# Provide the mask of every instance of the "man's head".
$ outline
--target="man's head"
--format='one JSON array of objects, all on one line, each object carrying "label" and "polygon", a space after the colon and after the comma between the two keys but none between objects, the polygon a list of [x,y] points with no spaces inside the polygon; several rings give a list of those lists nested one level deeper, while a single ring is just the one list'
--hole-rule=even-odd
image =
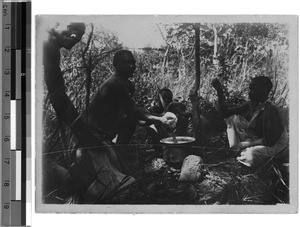
[{"label": "man's head", "polygon": [[267,100],[270,92],[273,86],[271,81],[268,77],[264,76],[259,76],[252,79],[251,82],[249,86],[249,97],[251,101],[259,103],[259,102],[263,102]]},{"label": "man's head", "polygon": [[120,50],[116,52],[113,59],[113,65],[115,68],[117,73],[123,77],[127,79],[127,78],[132,77],[133,74],[135,70],[136,66],[135,64],[136,62],[133,55],[130,51],[126,50]]},{"label": "man's head", "polygon": [[85,32],[86,27],[84,23],[71,23],[66,27],[68,28],[58,32],[56,37],[57,37],[60,47],[63,47],[69,50],[73,47],[80,41],[82,37]]}]

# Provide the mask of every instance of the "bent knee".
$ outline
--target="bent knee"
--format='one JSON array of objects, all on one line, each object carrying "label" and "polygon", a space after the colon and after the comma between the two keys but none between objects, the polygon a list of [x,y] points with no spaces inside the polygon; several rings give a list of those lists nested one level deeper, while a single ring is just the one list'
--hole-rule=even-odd
[{"label": "bent knee", "polygon": [[240,115],[232,115],[226,119],[225,122],[228,128],[229,127],[233,127],[235,125],[246,125],[247,123],[246,119],[244,118]]},{"label": "bent knee", "polygon": [[232,115],[226,119],[225,120],[226,125],[228,128],[232,128],[234,124],[234,119],[236,115]]},{"label": "bent knee", "polygon": [[254,147],[250,147],[245,150],[241,153],[241,157],[240,157],[237,159],[249,167],[253,167],[256,168],[263,164],[267,159],[266,151],[266,147],[262,146],[256,146]]},{"label": "bent knee", "polygon": [[253,163],[255,167],[258,167],[275,158],[278,158],[283,160],[284,161],[288,160],[286,153],[287,153],[285,149],[283,150],[275,150],[269,147],[265,146],[256,146],[254,147],[253,148]]},{"label": "bent knee", "polygon": [[267,147],[265,146],[254,146],[256,147],[252,147],[253,164],[252,165],[253,167],[257,167],[261,165],[268,160],[269,156],[267,151]]}]

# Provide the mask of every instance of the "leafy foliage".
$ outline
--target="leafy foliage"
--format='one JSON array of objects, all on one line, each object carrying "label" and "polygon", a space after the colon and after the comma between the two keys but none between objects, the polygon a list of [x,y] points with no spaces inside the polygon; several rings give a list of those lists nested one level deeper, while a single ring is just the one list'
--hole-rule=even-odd
[{"label": "leafy foliage", "polygon": [[[249,80],[258,75],[266,75],[272,79],[274,89],[271,95],[271,99],[282,108],[283,112],[287,112],[288,106],[288,86],[287,82],[288,70],[288,32],[286,24],[256,23],[235,23],[231,24],[200,24],[200,41],[201,77],[199,94],[205,102],[214,103],[216,98],[215,92],[209,84],[214,77],[219,77],[225,87],[229,104],[231,99],[239,99],[246,100]],[[179,97],[184,100],[188,100],[188,94],[194,82],[195,67],[194,56],[194,32],[192,24],[165,24],[160,26],[166,45],[159,48],[146,47],[134,51],[137,66],[135,76],[131,79],[135,87],[135,99],[139,106],[149,105],[152,100],[156,98],[157,90],[166,86],[173,91],[175,97]],[[87,66],[83,64],[82,54],[91,31],[91,26],[89,26],[86,33],[81,42],[70,51],[62,50],[61,66],[66,83],[67,92],[79,110],[84,110],[84,101],[86,97],[85,85],[87,76],[86,71],[88,66],[92,76],[90,92],[92,97],[98,88],[114,71],[112,64],[112,58],[115,50],[122,47],[115,35],[100,28],[95,28],[86,56],[89,61]],[[217,35],[217,42],[215,43],[215,35]],[[213,52],[216,47],[216,53]]]},{"label": "leafy foliage", "polygon": [[[210,127],[221,129],[207,135],[205,142],[208,147],[214,147],[214,152],[209,151],[202,154],[207,163],[213,163],[211,171],[199,182],[193,185],[183,185],[168,181],[171,173],[167,171],[159,175],[146,177],[140,175],[141,183],[133,186],[130,201],[136,200],[145,203],[157,202],[162,203],[188,203],[192,201],[203,204],[207,203],[238,204],[270,204],[278,202],[287,202],[286,198],[282,198],[273,191],[285,185],[278,181],[272,182],[274,178],[268,178],[268,172],[279,177],[281,173],[274,167],[267,170],[267,176],[260,178],[256,175],[240,172],[235,163],[228,169],[228,160],[219,160],[225,153],[226,142],[225,135],[220,132],[224,127],[223,120],[217,114],[216,93],[210,84],[213,78],[218,77],[224,86],[228,104],[232,106],[239,104],[248,99],[248,85],[251,79],[258,75],[265,75],[272,79],[273,87],[270,97],[278,106],[287,129],[289,124],[288,119],[289,90],[288,81],[288,54],[289,50],[288,29],[286,24],[262,23],[246,23],[216,24],[200,24],[200,57],[201,61],[200,70],[201,74],[199,95],[201,114],[212,123]],[[157,25],[166,43],[159,48],[147,47],[133,51],[136,61],[136,71],[134,77],[130,79],[135,86],[134,99],[139,107],[149,107],[152,101],[156,99],[158,89],[165,87],[169,88],[177,99],[185,101],[189,109],[191,108],[188,96],[194,82],[195,68],[194,44],[195,38],[193,24],[163,24]],[[92,97],[104,81],[115,72],[111,63],[115,51],[122,47],[116,35],[101,28],[95,28],[91,25],[81,41],[70,51],[62,50],[61,67],[65,81],[67,93],[80,113],[86,109],[87,89]],[[56,150],[67,150],[70,136],[57,121],[49,103],[45,101],[44,108],[44,121],[47,126],[44,130],[45,147],[51,147],[44,152],[52,152],[52,148]],[[54,160],[61,165],[68,167],[69,152],[63,152],[58,155],[53,155]],[[137,144],[146,144],[145,136],[138,130],[134,139]],[[208,193],[214,185],[216,190],[214,196]],[[89,72],[91,76],[90,87],[86,85]],[[159,181],[159,186],[153,184],[154,180]],[[146,185],[140,190],[136,189],[141,185]],[[140,159],[147,159],[146,155]],[[182,197],[187,194],[192,196]]]}]

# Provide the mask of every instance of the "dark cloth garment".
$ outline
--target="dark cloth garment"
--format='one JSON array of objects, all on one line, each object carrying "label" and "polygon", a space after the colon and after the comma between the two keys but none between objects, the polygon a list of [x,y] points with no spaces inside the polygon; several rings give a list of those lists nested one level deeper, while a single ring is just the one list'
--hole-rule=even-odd
[{"label": "dark cloth garment", "polygon": [[267,101],[264,103],[252,110],[253,114],[253,115],[257,113],[257,116],[251,119],[248,126],[247,130],[254,133],[258,138],[264,138],[265,142],[265,145],[269,147],[273,146],[280,137],[284,131],[284,127],[278,110],[276,106],[272,103],[269,101]]},{"label": "dark cloth garment", "polygon": [[[254,167],[258,167],[262,165],[269,160],[274,158],[281,162],[289,162],[288,137],[285,128],[282,133],[274,145],[270,146],[263,145],[259,145],[250,147],[248,147],[242,151],[240,155],[237,159],[239,161],[243,164],[247,166]],[[237,146],[240,142],[249,141],[253,141],[259,138],[253,137],[253,135],[247,133],[247,129],[249,126],[249,122],[240,115],[233,115],[226,119],[227,127],[227,133],[230,146],[231,147]],[[255,115],[253,119],[256,119]]]},{"label": "dark cloth garment", "polygon": [[252,102],[250,101],[237,107],[229,109],[225,107],[221,108],[221,112],[223,113],[224,117],[228,117],[235,114],[242,114],[246,112],[250,113],[251,118],[247,128],[247,133],[251,134],[258,138],[263,138],[266,146],[272,147],[280,137],[284,131],[284,127],[278,110],[276,106],[272,102],[268,101],[258,105],[259,106],[254,106]]}]

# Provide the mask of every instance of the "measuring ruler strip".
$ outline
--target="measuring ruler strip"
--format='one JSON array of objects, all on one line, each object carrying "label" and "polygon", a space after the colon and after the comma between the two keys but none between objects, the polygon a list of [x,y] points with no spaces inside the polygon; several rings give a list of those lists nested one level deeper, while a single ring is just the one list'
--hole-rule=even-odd
[{"label": "measuring ruler strip", "polygon": [[27,140],[26,147],[26,154],[27,166],[26,164],[27,169],[26,171],[27,175],[26,177],[27,181],[26,200],[27,198],[26,205],[26,221],[27,225],[31,225],[31,126],[31,72],[31,3],[27,1],[26,8],[26,44],[25,42],[26,50],[25,54],[26,62],[26,66],[25,64],[26,70],[26,142]]},{"label": "measuring ruler strip", "polygon": [[20,163],[20,168],[17,168],[16,175],[16,193],[16,201],[11,201],[14,205],[12,211],[17,215],[14,217],[12,217],[11,225],[18,225],[22,226],[26,225],[26,203],[27,177],[27,168],[26,129],[26,93],[27,89],[26,76],[26,29],[27,25],[26,16],[27,11],[26,8],[27,2],[16,2],[11,4],[16,4],[15,30],[14,34],[16,34],[15,47],[16,54],[15,58],[16,64],[15,87],[15,91],[16,113],[17,113],[16,120],[16,126],[17,130],[16,139],[16,162]]},{"label": "measuring ruler strip", "polygon": [[26,204],[27,176],[26,171],[27,173],[27,154],[26,143],[27,145],[26,137],[27,139],[26,132],[26,102],[27,104],[26,97],[27,86],[26,79],[26,27],[27,23],[26,18],[26,8],[27,2],[21,2],[20,5],[21,11],[20,9],[20,14],[19,19],[22,21],[19,21],[20,25],[20,48],[21,60],[20,65],[21,71],[20,75],[21,83],[21,112],[20,126],[21,132],[21,185],[21,225],[26,225]]},{"label": "measuring ruler strip", "polygon": [[[20,51],[20,45],[19,43],[20,35],[19,31],[20,27],[19,19],[20,11],[20,5],[16,2],[11,2],[11,21],[12,27],[11,34],[12,38],[11,49],[11,69],[12,67],[11,76],[11,160],[12,164],[11,169],[11,181],[15,183],[11,185],[16,188],[11,187],[11,219],[10,224],[13,226],[21,226],[21,198],[20,193],[21,181],[19,173],[21,167],[17,167],[17,163],[20,163],[21,144],[17,139],[17,131],[19,135],[20,129],[20,104],[21,100],[20,91],[20,78],[19,76],[21,71],[20,64],[21,60]],[[14,165],[17,169],[12,169]]]},{"label": "measuring ruler strip", "polygon": [[[22,178],[23,162],[21,161],[23,151],[21,141],[22,129],[21,131],[22,123],[22,99],[21,94],[22,90],[21,83],[21,65],[23,60],[21,54],[21,46],[22,32],[21,34],[22,26],[21,17],[22,11],[22,7],[21,3],[17,2],[12,2],[12,8],[14,13],[12,13],[13,22],[12,33],[13,38],[12,39],[12,50],[14,54],[11,59],[12,65],[15,69],[15,74],[12,74],[12,79],[11,84],[12,94],[11,102],[11,106],[15,105],[16,110],[14,114],[16,114],[15,118],[16,120],[16,135],[11,134],[16,144],[16,150],[11,150],[12,153],[15,153],[14,158],[17,158],[13,161],[16,163],[16,170],[13,171],[16,172],[15,179],[11,178],[16,182],[15,195],[11,193],[12,203],[11,225],[16,226],[20,226],[25,224],[22,221]],[[19,164],[17,167],[17,163]],[[14,177],[13,175],[10,177]]]},{"label": "measuring ruler strip", "polygon": [[31,165],[30,140],[31,136],[30,123],[30,112],[31,88],[30,90],[31,80],[30,76],[31,72],[31,2],[26,1],[10,2],[2,2],[3,36],[2,42],[3,50],[2,59],[3,65],[2,90],[4,93],[2,97],[3,120],[2,129],[3,140],[2,149],[2,159],[4,164],[2,166],[2,211],[2,226],[24,226],[28,225],[27,218],[30,214],[31,206],[31,200],[30,188],[31,176]]},{"label": "measuring ruler strip", "polygon": [[2,158],[2,178],[1,183],[2,199],[1,210],[2,212],[1,217],[1,221],[3,226],[9,226],[11,223],[11,197],[10,195],[11,191],[10,180],[11,166],[10,133],[10,111],[11,89],[11,26],[11,4],[3,1],[2,6],[2,69],[2,120]]},{"label": "measuring ruler strip", "polygon": [[23,27],[23,35],[25,31],[26,37],[26,42],[23,43],[23,47],[25,45],[25,56],[26,62],[25,66],[26,74],[26,97],[25,102],[26,100],[25,118],[25,130],[23,135],[26,135],[26,143],[24,146],[26,150],[26,177],[26,199],[25,203],[26,209],[26,224],[29,225],[31,224],[31,2],[27,0],[26,5],[26,19],[23,15],[23,20],[26,20],[26,28]]}]

